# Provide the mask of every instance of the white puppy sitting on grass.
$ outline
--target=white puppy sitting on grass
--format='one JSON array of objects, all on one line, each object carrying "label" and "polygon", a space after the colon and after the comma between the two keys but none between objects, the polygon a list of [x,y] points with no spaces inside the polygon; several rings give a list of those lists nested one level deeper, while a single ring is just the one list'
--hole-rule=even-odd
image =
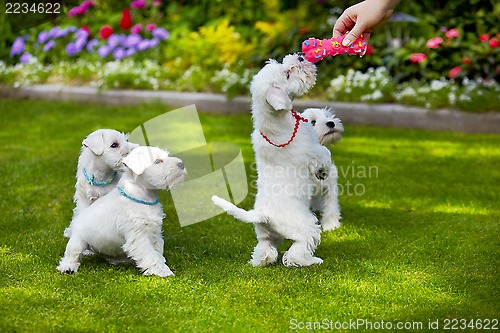
[{"label": "white puppy sitting on grass", "polygon": [[[83,141],[80,155],[78,161],[74,199],[75,205],[73,212],[73,219],[83,210],[116,187],[120,177],[120,173],[123,167],[122,160],[128,153],[139,145],[128,142],[126,135],[115,130],[109,129],[99,129],[89,134]],[[69,227],[65,229],[64,236],[70,238],[73,222],[71,222]]]},{"label": "white puppy sitting on grass", "polygon": [[80,264],[80,257],[84,251],[89,250],[103,255],[111,259],[132,259],[144,275],[155,275],[164,277],[173,275],[163,256],[162,221],[164,217],[162,207],[158,201],[157,190],[166,190],[181,182],[187,173],[181,160],[174,157],[169,157],[168,152],[158,148],[141,146],[135,149],[123,159],[123,163],[126,167],[125,172],[118,184],[111,192],[84,210],[75,218],[70,238],[68,242],[64,256],[57,268],[61,273],[76,273]]},{"label": "white puppy sitting on grass", "polygon": [[[312,210],[321,213],[321,224],[324,231],[332,230],[338,228],[340,225],[341,214],[338,199],[338,175],[337,168],[332,160],[330,167],[328,179],[317,179],[317,185],[316,190],[312,199],[311,206]],[[344,127],[340,119],[336,117],[332,110],[328,108],[308,108],[303,111],[302,116],[308,120],[308,124],[313,127],[315,133],[319,143],[325,146],[334,145],[341,140]]]},{"label": "white puppy sitting on grass", "polygon": [[292,99],[306,93],[316,82],[316,66],[297,54],[285,56],[281,64],[271,59],[253,79],[251,84],[252,106],[252,114],[254,125],[252,141],[258,171],[257,190],[254,210],[246,211],[217,196],[212,197],[213,202],[238,219],[245,222],[254,223],[258,242],[253,252],[251,262],[252,266],[265,266],[275,263],[278,257],[277,245],[283,238],[292,240],[293,244],[283,256],[282,261],[285,266],[298,267],[322,263],[322,259],[315,257],[314,253],[320,241],[321,231],[316,217],[309,209],[315,181],[327,177],[331,159],[330,151],[318,143],[312,128],[302,123],[306,121],[293,110]]}]

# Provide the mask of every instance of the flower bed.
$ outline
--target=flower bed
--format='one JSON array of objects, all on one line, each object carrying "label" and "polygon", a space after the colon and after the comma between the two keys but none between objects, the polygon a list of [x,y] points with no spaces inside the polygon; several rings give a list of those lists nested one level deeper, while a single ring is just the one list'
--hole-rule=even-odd
[{"label": "flower bed", "polygon": [[[0,60],[0,83],[16,86],[48,82],[56,82],[71,85],[88,85],[106,89],[123,88],[165,90],[218,92],[233,96],[247,93],[250,80],[267,58],[280,58],[287,53],[298,51],[303,40],[312,35],[320,36],[331,33],[331,24],[341,11],[338,7],[324,13],[314,6],[301,3],[294,9],[283,10],[277,1],[266,2],[261,9],[245,12],[245,8],[255,8],[250,2],[228,0],[227,7],[203,2],[203,7],[177,4],[168,4],[158,0],[134,0],[125,4],[113,1],[87,0],[69,10],[66,18],[15,37],[9,47],[9,58]],[[312,97],[357,102],[394,102],[417,105],[430,108],[448,107],[474,111],[498,110],[498,83],[500,75],[500,36],[494,23],[487,21],[473,31],[465,22],[451,29],[426,27],[428,38],[420,37],[411,38],[404,46],[397,49],[380,47],[382,34],[371,37],[367,55],[363,58],[339,56],[319,62],[317,86]],[[318,17],[317,23],[311,23],[310,16]]]}]

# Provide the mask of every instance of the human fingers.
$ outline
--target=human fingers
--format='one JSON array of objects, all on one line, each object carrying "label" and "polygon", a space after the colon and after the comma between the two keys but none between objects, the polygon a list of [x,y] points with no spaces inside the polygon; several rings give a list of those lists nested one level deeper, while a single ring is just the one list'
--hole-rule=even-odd
[{"label": "human fingers", "polygon": [[353,28],[356,22],[356,17],[351,14],[350,13],[349,9],[345,11],[344,11],[340,17],[337,20],[334,25],[333,30],[333,37],[338,37],[345,34],[345,33]]},{"label": "human fingers", "polygon": [[352,30],[346,35],[342,42],[343,47],[344,46],[348,46],[352,44],[361,34],[370,36],[370,32],[365,32],[365,27],[360,24],[356,24]]}]

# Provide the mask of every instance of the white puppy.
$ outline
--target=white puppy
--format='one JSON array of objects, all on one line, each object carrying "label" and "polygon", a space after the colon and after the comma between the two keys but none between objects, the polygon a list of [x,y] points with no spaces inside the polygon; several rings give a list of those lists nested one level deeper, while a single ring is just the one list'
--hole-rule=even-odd
[{"label": "white puppy", "polygon": [[[73,219],[84,209],[88,207],[99,198],[107,194],[115,187],[119,180],[122,167],[122,159],[133,149],[139,145],[127,142],[127,136],[115,130],[109,129],[100,129],[89,134],[83,141],[80,155],[78,160],[78,164],[76,177],[77,179],[75,187],[76,189],[74,197],[75,207],[73,211]],[[64,236],[70,238],[73,221],[70,225],[64,232]]]},{"label": "white puppy", "polygon": [[[332,160],[330,167],[328,178],[322,180],[318,179],[316,190],[312,199],[311,207],[313,211],[320,212],[322,216],[320,222],[324,231],[331,230],[339,227],[341,217],[340,208],[338,200],[338,175],[337,168]],[[319,142],[323,145],[327,146],[331,144],[335,144],[341,140],[344,129],[343,125],[340,119],[336,117],[332,110],[328,108],[308,108],[303,111],[302,115],[309,121],[308,124],[313,127],[314,131]]]},{"label": "white puppy", "polygon": [[162,221],[164,216],[161,204],[158,203],[157,189],[168,189],[178,183],[182,182],[186,173],[184,165],[180,159],[169,156],[167,152],[158,148],[141,146],[135,149],[123,159],[125,171],[117,186],[108,194],[81,212],[75,219],[72,232],[66,248],[65,254],[57,268],[61,273],[73,273],[77,271],[80,264],[80,257],[83,252],[88,249],[114,259],[127,258],[132,259],[145,275],[169,276],[174,274],[166,264],[163,256]]},{"label": "white puppy", "polygon": [[245,222],[254,223],[258,242],[252,254],[251,264],[255,266],[265,266],[276,262],[278,256],[277,245],[283,238],[292,240],[293,244],[283,256],[283,265],[297,267],[323,263],[321,259],[313,256],[319,243],[321,231],[316,216],[309,211],[315,178],[323,178],[328,176],[327,171],[331,161],[330,151],[318,143],[312,128],[303,124],[305,120],[293,111],[292,99],[305,93],[315,84],[316,74],[316,67],[298,54],[285,56],[281,64],[271,59],[253,79],[251,84],[252,104],[252,113],[254,124],[252,139],[258,174],[256,199],[253,211],[246,211],[216,196],[212,197],[213,202],[233,216]]}]

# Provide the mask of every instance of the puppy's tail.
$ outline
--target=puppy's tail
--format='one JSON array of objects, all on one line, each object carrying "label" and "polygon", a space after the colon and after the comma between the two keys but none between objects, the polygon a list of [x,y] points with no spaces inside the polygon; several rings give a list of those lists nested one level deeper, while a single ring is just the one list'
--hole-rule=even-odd
[{"label": "puppy's tail", "polygon": [[215,195],[212,196],[212,200],[216,205],[220,207],[224,210],[229,214],[239,220],[243,222],[250,223],[266,223],[267,219],[260,213],[254,210],[247,211],[238,207],[231,203],[226,200]]}]

